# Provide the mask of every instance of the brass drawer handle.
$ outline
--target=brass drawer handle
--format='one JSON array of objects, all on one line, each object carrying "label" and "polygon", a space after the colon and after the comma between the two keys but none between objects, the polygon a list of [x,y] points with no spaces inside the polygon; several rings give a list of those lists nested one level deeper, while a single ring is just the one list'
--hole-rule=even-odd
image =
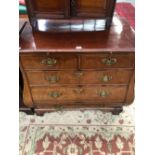
[{"label": "brass drawer handle", "polygon": [[110,93],[104,90],[102,91],[100,91],[99,94],[100,97],[105,97],[110,95]]},{"label": "brass drawer handle", "polygon": [[48,80],[48,82],[53,84],[58,82],[59,81],[59,77],[57,76],[50,76],[45,79]]},{"label": "brass drawer handle", "polygon": [[48,59],[43,59],[41,62],[41,63],[46,65],[49,66],[54,66],[57,62],[57,60],[53,58],[46,58]]},{"label": "brass drawer handle", "polygon": [[108,65],[112,65],[117,63],[117,59],[115,58],[104,58],[101,60],[103,64]]},{"label": "brass drawer handle", "polygon": [[73,91],[75,92],[73,93],[80,94],[84,92],[84,89],[82,88],[75,88]]},{"label": "brass drawer handle", "polygon": [[59,92],[50,92],[49,95],[50,97],[57,98],[61,96],[63,94]]},{"label": "brass drawer handle", "polygon": [[101,77],[101,81],[103,82],[107,82],[111,80],[112,80],[112,76],[104,75],[105,76]]},{"label": "brass drawer handle", "polygon": [[79,78],[84,75],[83,72],[77,71],[79,72],[75,72],[75,76]]}]

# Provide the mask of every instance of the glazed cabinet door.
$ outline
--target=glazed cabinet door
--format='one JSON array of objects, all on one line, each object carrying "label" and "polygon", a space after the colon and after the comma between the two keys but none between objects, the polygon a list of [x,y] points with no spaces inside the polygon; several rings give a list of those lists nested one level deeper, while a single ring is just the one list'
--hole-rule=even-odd
[{"label": "glazed cabinet door", "polygon": [[32,11],[37,18],[45,16],[45,17],[54,18],[63,18],[68,17],[69,11],[70,7],[69,9],[70,0],[26,0],[29,6],[29,9],[32,9]]},{"label": "glazed cabinet door", "polygon": [[95,17],[100,18],[105,17],[107,2],[107,0],[71,0],[71,13],[73,17],[95,18],[97,18]]}]

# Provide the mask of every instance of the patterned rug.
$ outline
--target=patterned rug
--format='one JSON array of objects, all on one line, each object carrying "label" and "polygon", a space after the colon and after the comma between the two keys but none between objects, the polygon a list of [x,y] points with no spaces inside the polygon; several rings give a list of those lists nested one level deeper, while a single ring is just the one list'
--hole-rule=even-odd
[{"label": "patterned rug", "polygon": [[20,138],[19,147],[20,155],[134,155],[134,105],[133,105],[124,108],[123,112],[118,116],[113,115],[110,113],[105,113],[99,110],[90,110],[62,111],[50,113],[47,113],[43,116],[30,116],[20,111]]}]

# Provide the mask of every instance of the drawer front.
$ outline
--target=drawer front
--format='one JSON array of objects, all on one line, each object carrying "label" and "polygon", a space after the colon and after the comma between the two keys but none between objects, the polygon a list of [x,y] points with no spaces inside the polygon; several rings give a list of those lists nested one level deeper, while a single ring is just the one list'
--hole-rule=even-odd
[{"label": "drawer front", "polygon": [[23,65],[25,69],[50,69],[48,70],[57,69],[72,69],[77,68],[77,60],[76,56],[68,56],[70,55],[65,56],[61,55],[62,56],[40,56],[36,55],[38,56],[21,56],[21,60]]},{"label": "drawer front", "polygon": [[51,104],[62,103],[68,101],[78,102],[83,101],[81,102],[88,101],[93,101],[93,99],[96,103],[96,100],[102,102],[112,103],[113,102],[123,102],[124,100],[127,88],[128,87],[122,86],[117,87],[111,86],[105,87],[80,87],[77,86],[73,87],[32,87],[31,89],[34,102],[40,104]]},{"label": "drawer front", "polygon": [[82,85],[89,84],[128,84],[133,71],[133,70],[109,70],[105,71],[64,71],[27,71],[27,76],[29,80],[30,85],[36,86],[43,85],[45,86],[57,84],[84,84]]},{"label": "drawer front", "polygon": [[110,69],[103,71],[84,71],[80,73],[83,73],[81,77],[81,84],[97,84],[101,85],[112,84],[128,84],[133,71],[131,70],[108,70]]},{"label": "drawer front", "polygon": [[134,66],[134,54],[132,53],[128,54],[115,54],[109,55],[111,54],[95,55],[86,55],[81,56],[81,69],[95,69],[112,68],[133,68]]}]

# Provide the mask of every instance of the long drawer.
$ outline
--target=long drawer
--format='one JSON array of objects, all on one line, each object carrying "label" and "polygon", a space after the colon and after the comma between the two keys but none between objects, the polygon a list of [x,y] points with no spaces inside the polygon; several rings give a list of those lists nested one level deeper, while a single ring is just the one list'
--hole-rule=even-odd
[{"label": "long drawer", "polygon": [[33,100],[35,103],[42,104],[50,104],[63,103],[67,101],[73,101],[72,105],[74,102],[74,101],[78,102],[83,101],[81,102],[88,101],[93,101],[91,100],[97,101],[109,103],[116,102],[124,102],[125,96],[127,89],[127,87],[125,86],[121,86],[117,87],[113,86],[103,86],[88,87],[90,86],[80,87],[76,86],[72,87],[66,87],[63,86],[59,87],[32,87],[31,89]]},{"label": "long drawer", "polygon": [[53,85],[72,84],[113,84],[128,84],[131,76],[133,72],[133,70],[112,70],[108,69],[110,70],[98,71],[28,71],[26,72],[29,82],[31,86],[44,86]]},{"label": "long drawer", "polygon": [[64,55],[66,56],[62,55],[50,55],[48,56],[44,54],[45,55],[33,55],[25,56],[21,56],[21,61],[23,65],[24,68],[27,69],[43,69],[47,70],[64,69],[73,69],[77,68],[77,58],[76,56]]}]

